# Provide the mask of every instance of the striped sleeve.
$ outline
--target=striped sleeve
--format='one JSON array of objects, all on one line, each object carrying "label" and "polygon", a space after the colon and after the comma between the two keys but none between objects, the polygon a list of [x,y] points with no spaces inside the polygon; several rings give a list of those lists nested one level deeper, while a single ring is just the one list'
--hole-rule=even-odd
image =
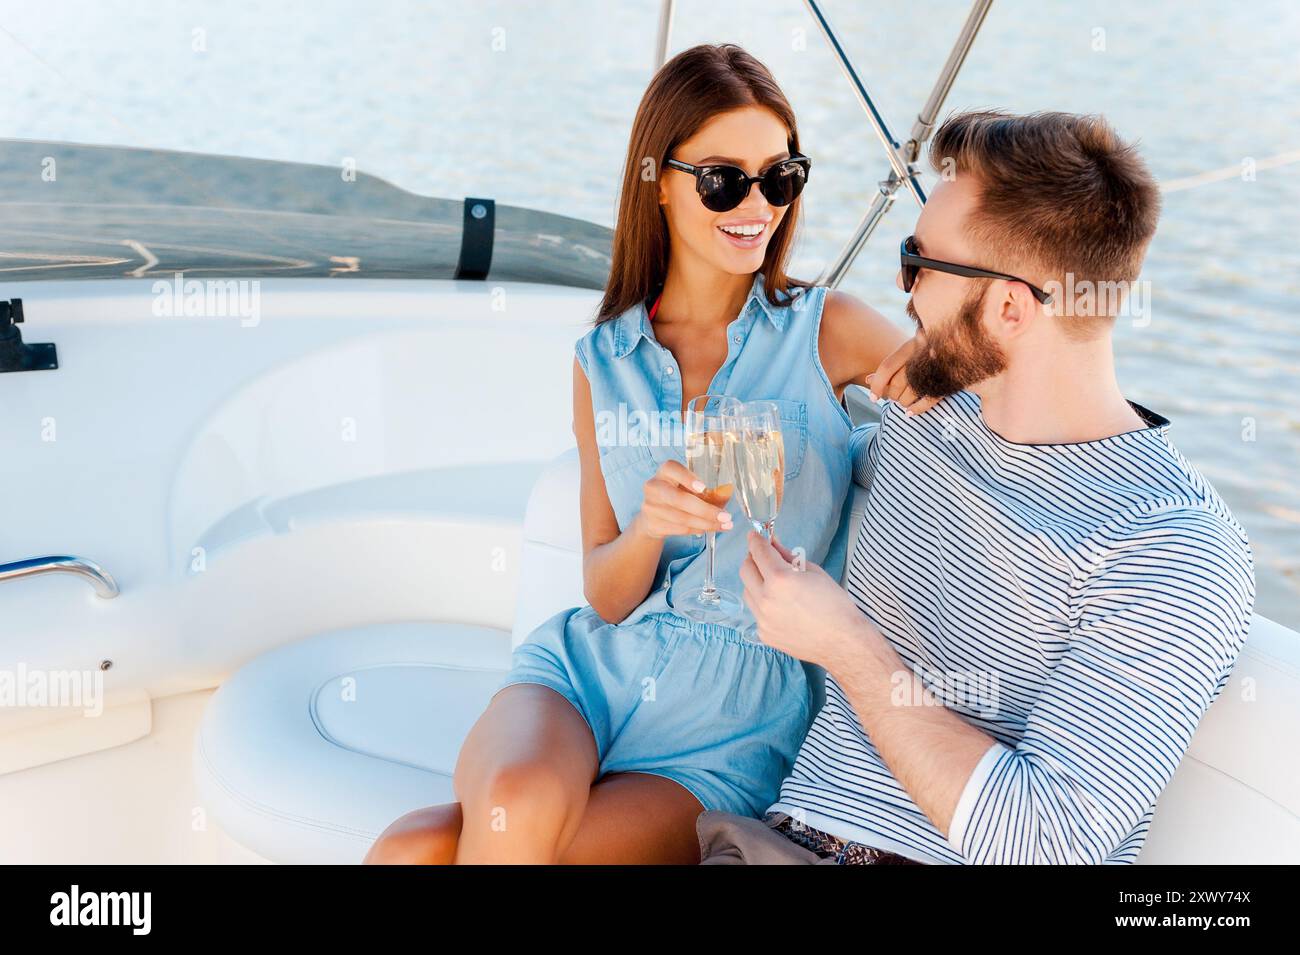
[{"label": "striped sleeve", "polygon": [[1198,508],[1180,507],[1127,517],[1095,536],[1094,567],[1079,583],[1074,597],[1072,638],[1030,713],[1023,736],[1014,748],[998,743],[986,752],[961,794],[948,834],[948,843],[970,863],[1101,863],[1131,834],[1171,779],[1202,716],[1226,684],[1248,631],[1254,597],[1253,562],[1243,532],[1222,515]]},{"label": "striped sleeve", "polygon": [[873,422],[857,426],[850,432],[848,447],[852,464],[853,482],[864,488],[869,488],[872,475],[875,469],[877,456],[876,451],[876,437],[879,431],[880,424]]}]

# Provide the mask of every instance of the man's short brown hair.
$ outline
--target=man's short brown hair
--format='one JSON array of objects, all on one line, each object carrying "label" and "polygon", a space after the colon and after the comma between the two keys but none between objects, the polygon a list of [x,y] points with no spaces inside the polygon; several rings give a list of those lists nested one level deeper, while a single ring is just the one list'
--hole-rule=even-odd
[{"label": "man's short brown hair", "polygon": [[1019,115],[988,111],[954,114],[936,131],[931,150],[931,162],[942,175],[973,175],[979,187],[978,207],[968,221],[968,231],[987,256],[979,265],[1019,274],[1035,270],[1043,280],[1065,283],[1069,274],[1075,283],[1132,283],[1138,277],[1145,251],[1156,229],[1160,206],[1159,187],[1133,146],[1124,142],[1102,116],[1049,112]]}]

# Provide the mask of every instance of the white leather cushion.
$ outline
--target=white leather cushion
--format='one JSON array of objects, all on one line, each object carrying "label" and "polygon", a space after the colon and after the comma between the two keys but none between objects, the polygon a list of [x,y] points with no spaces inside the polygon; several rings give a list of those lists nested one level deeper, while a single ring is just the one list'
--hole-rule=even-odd
[{"label": "white leather cushion", "polygon": [[1159,799],[1149,836],[1139,859],[1141,863],[1237,862],[1294,864],[1300,857],[1300,765],[1294,757],[1300,750],[1300,641],[1296,633],[1257,615],[1227,686],[1203,718],[1174,777]]},{"label": "white leather cushion", "polygon": [[195,776],[204,807],[230,837],[268,859],[285,863],[356,863],[386,826],[409,810],[453,800],[451,777],[460,745],[503,677],[509,661],[509,635],[501,630],[451,623],[398,623],[331,631],[260,655],[225,682],[209,703],[195,743]]},{"label": "white leather cushion", "polygon": [[583,585],[580,510],[580,464],[576,446],[559,455],[545,467],[533,488],[525,512],[519,581],[512,643],[517,646],[541,623],[561,610],[586,605]]}]

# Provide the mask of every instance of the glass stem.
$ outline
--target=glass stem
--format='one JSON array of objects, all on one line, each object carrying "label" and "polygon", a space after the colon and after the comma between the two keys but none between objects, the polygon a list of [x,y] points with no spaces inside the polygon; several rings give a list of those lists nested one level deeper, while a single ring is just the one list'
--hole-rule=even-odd
[{"label": "glass stem", "polygon": [[715,562],[716,532],[707,532],[706,541],[706,553],[705,578],[700,598],[711,603],[717,599],[717,592],[715,584]]}]

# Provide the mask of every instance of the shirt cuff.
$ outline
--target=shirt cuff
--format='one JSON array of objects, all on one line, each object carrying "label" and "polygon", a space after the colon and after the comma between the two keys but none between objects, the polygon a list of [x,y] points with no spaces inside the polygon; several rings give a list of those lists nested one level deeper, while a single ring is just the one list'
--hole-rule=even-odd
[{"label": "shirt cuff", "polygon": [[990,776],[1001,759],[1014,751],[996,740],[984,754],[972,772],[960,796],[949,826],[947,841],[951,848],[965,858],[963,842],[976,804]]}]

